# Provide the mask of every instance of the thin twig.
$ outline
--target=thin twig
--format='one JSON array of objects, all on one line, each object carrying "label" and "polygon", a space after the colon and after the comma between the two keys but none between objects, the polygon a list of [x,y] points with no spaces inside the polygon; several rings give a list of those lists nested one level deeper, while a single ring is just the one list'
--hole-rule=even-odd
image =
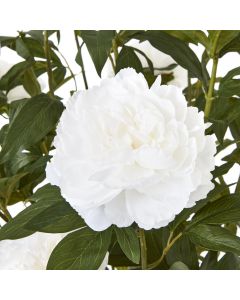
[{"label": "thin twig", "polygon": [[158,260],[149,265],[148,264],[148,269],[153,269],[157,267],[163,260],[166,255],[177,240],[182,236],[182,232],[181,231],[178,235],[171,240],[173,233],[170,233],[166,247],[164,248],[161,256]]},{"label": "thin twig", "polygon": [[81,66],[83,79],[85,87],[85,89],[88,89],[88,85],[86,76],[85,71],[84,65],[82,57],[81,50],[83,44],[80,46],[77,33],[75,30],[74,32],[76,44],[78,51],[79,56],[80,54]]},{"label": "thin twig", "polygon": [[48,32],[46,29],[44,32],[44,50],[46,58],[47,64],[48,83],[49,87],[49,93],[52,98],[54,97],[53,79],[53,75],[51,65],[51,58],[49,46],[48,36]]}]

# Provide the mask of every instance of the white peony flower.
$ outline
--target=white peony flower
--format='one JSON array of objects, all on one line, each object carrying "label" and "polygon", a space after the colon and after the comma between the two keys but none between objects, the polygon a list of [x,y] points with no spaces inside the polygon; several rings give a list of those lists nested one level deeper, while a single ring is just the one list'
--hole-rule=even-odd
[{"label": "white peony flower", "polygon": [[[176,63],[172,57],[160,51],[151,45],[148,41],[140,42],[136,39],[132,39],[125,45],[133,47],[140,50],[147,55],[150,60],[152,61],[154,68],[159,69],[165,69],[169,66]],[[173,85],[174,85],[182,89],[186,88],[188,83],[187,80],[187,70],[178,65],[171,70],[155,70],[155,75],[168,74],[173,73],[173,79],[167,83]],[[114,73],[110,61],[108,60],[103,69],[102,74],[102,78],[114,77]],[[139,52],[135,52],[141,62],[143,68],[149,68],[148,64],[145,58]]]},{"label": "white peony flower", "polygon": [[[7,95],[8,101],[8,103],[10,103],[14,101],[26,98],[30,98],[31,97],[27,92],[22,85],[19,85],[10,90]],[[0,59],[0,79],[15,65],[6,61],[7,60]],[[45,87],[45,83],[42,81],[44,80],[39,80],[39,83],[41,87],[41,89],[42,91]]]},{"label": "white peony flower", "polygon": [[53,158],[47,167],[47,177],[50,182],[60,187],[63,196],[77,212],[81,215],[92,229],[99,231],[104,230],[112,224],[122,227],[130,226],[134,222],[146,230],[166,226],[180,212],[186,207],[192,206],[197,201],[205,197],[213,187],[210,171],[214,169],[214,154],[216,150],[213,137],[204,135],[205,127],[203,113],[198,113],[197,108],[187,106],[186,101],[180,89],[174,86],[161,86],[158,79],[149,90],[146,80],[142,74],[138,74],[132,69],[128,68],[120,71],[115,77],[103,80],[99,86],[85,91],[77,92],[68,102],[57,129],[57,135],[54,141],[55,151]]},{"label": "white peony flower", "polygon": [[5,270],[42,270],[46,269],[47,263],[51,253],[55,247],[61,240],[64,236],[61,234],[55,234],[41,233],[37,232],[30,236],[21,239],[15,240],[8,240],[0,241],[0,269]]},{"label": "white peony flower", "polygon": [[[66,234],[55,234],[41,233],[37,232],[30,236],[21,239],[15,240],[8,240],[0,241],[0,270],[45,270],[47,265],[48,260],[53,250],[58,243],[63,239]],[[107,253],[99,269],[100,270],[104,270],[107,266],[109,253]]]}]

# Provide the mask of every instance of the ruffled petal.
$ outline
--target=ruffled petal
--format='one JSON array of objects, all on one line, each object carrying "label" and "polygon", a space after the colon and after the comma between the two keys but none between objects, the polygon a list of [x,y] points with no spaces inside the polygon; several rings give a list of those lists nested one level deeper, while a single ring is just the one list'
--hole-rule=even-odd
[{"label": "ruffled petal", "polygon": [[134,219],[130,217],[127,210],[126,203],[125,192],[122,192],[110,202],[105,205],[104,210],[105,213],[108,219],[114,224],[119,227],[127,227],[131,225],[134,221]]}]

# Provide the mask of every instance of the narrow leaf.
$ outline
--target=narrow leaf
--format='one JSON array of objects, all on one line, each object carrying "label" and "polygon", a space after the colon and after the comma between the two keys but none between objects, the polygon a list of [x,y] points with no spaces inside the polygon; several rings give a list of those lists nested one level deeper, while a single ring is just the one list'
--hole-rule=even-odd
[{"label": "narrow leaf", "polygon": [[40,140],[51,130],[55,127],[58,121],[63,110],[63,106],[61,102],[56,100],[51,99],[48,95],[42,94],[33,98],[32,98],[25,103],[20,109],[16,116],[10,124],[3,146],[1,156],[1,161],[6,161],[18,152],[25,149],[30,146],[34,144]]}]

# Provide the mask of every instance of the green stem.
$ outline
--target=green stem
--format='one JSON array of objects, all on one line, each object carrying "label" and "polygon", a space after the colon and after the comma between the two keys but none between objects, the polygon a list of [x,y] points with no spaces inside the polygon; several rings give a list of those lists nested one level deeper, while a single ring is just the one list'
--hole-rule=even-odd
[{"label": "green stem", "polygon": [[173,233],[170,233],[170,235],[166,246],[163,250],[161,257],[156,261],[151,264],[148,265],[148,269],[153,269],[157,267],[159,265],[160,265],[166,255],[174,244],[182,235],[181,231],[178,235],[171,240]]},{"label": "green stem", "polygon": [[79,90],[77,88],[77,84],[75,76],[71,68],[70,67],[70,66],[67,60],[63,54],[58,50],[58,52],[65,62],[70,73],[74,81],[75,89],[75,91]]},{"label": "green stem", "polygon": [[10,213],[5,205],[1,205],[1,209],[4,215],[8,222],[10,219],[12,219],[12,217]]},{"label": "green stem", "polygon": [[147,270],[147,248],[146,243],[145,234],[143,229],[139,228],[139,239],[140,243],[141,257],[141,266],[142,270]]},{"label": "green stem", "polygon": [[111,54],[109,54],[109,58],[111,63],[114,74],[116,74],[116,72],[114,62],[112,57]]},{"label": "green stem", "polygon": [[46,29],[44,32],[44,50],[46,58],[47,64],[48,83],[49,87],[49,93],[52,98],[54,98],[53,78],[53,75],[51,65],[51,58],[49,45],[48,36],[48,32]]},{"label": "green stem", "polygon": [[221,31],[218,31],[214,40],[212,48],[210,54],[210,56],[213,60],[213,64],[212,68],[210,81],[207,95],[205,96],[206,100],[206,103],[204,113],[206,118],[209,117],[209,116],[214,98],[214,87],[216,79],[217,68],[218,64],[218,57],[216,53],[217,46]]},{"label": "green stem", "polygon": [[115,40],[116,39],[113,39],[112,44],[112,49],[114,54],[115,64],[116,66],[116,62],[118,57],[118,49],[117,44]]},{"label": "green stem", "polygon": [[76,31],[74,31],[74,33],[76,44],[78,51],[79,56],[80,54],[80,59],[82,63],[81,64],[82,74],[85,87],[85,89],[88,89],[88,85],[86,76],[85,71],[84,65],[81,52],[81,47],[79,43],[78,36]]},{"label": "green stem", "polygon": [[187,99],[189,103],[191,101],[192,91],[192,84],[191,83],[190,72],[188,72],[188,84],[187,95]]},{"label": "green stem", "polygon": [[216,77],[218,61],[218,59],[216,56],[213,60],[213,64],[211,76],[209,86],[208,92],[206,96],[206,103],[204,112],[206,119],[209,116],[211,109],[214,98],[214,88]]},{"label": "green stem", "polygon": [[0,210],[0,217],[6,222],[10,221],[9,220]]},{"label": "green stem", "polygon": [[43,154],[48,155],[49,152],[45,141],[44,139],[40,145],[41,150]]}]

